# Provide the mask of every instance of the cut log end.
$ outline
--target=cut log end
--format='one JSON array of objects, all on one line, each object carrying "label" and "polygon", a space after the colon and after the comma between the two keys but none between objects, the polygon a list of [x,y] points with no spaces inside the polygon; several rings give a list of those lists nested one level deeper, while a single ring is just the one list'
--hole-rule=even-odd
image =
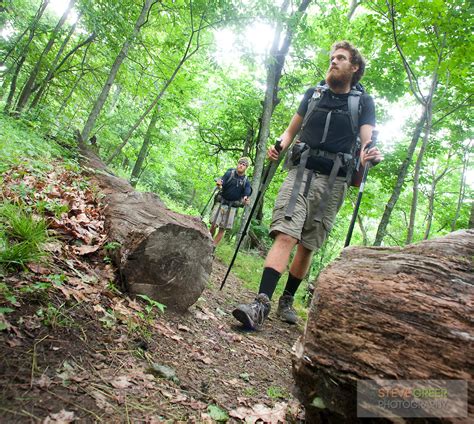
[{"label": "cut log end", "polygon": [[104,213],[109,240],[117,243],[121,246],[112,253],[113,259],[118,268],[125,287],[131,294],[144,294],[176,311],[184,311],[199,298],[209,278],[212,267],[214,244],[207,228],[198,218],[177,213],[168,209],[155,193],[139,193],[126,181],[113,175],[97,155],[81,146],[82,161],[88,170],[93,170],[92,177],[98,184],[104,195]]},{"label": "cut log end", "polygon": [[121,267],[121,271],[126,283],[129,292],[135,294],[145,294],[165,305],[172,310],[183,311],[196,302],[204,289],[208,280],[213,258],[212,245],[206,241],[201,233],[176,225],[169,224],[157,229],[139,244],[134,251],[127,256]]}]

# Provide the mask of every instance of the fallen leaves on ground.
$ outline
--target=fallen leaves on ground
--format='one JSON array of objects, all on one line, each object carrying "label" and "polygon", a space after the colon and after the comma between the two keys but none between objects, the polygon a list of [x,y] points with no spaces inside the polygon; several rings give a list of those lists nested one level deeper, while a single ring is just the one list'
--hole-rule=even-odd
[{"label": "fallen leaves on ground", "polygon": [[264,333],[245,333],[235,328],[228,306],[243,292],[238,280],[224,292],[217,289],[225,271],[216,261],[211,284],[197,303],[184,316],[167,312],[163,315],[150,314],[145,301],[122,294],[114,287],[115,269],[105,258],[104,244],[106,240],[103,210],[95,190],[88,185],[80,174],[55,164],[52,169],[32,175],[25,164],[6,172],[1,190],[4,198],[22,202],[33,208],[41,202],[55,236],[45,247],[52,257],[48,262],[28,264],[27,270],[5,276],[4,282],[16,293],[10,297],[8,310],[0,310],[0,354],[7,359],[10,375],[0,376],[0,383],[10,395],[13,411],[32,410],[44,423],[95,422],[134,422],[159,423],[167,420],[209,423],[228,420],[250,422],[285,423],[288,415],[296,419],[301,409],[293,406],[296,401],[278,402],[267,395],[267,388],[280,385],[290,394],[291,376],[290,347],[298,332],[290,334],[281,323],[270,322]]},{"label": "fallen leaves on ground", "polygon": [[230,417],[238,418],[242,420],[246,423],[255,423],[260,420],[265,423],[270,423],[274,424],[286,422],[286,414],[288,407],[288,403],[278,402],[272,409],[262,404],[257,404],[252,407],[248,408],[244,407],[240,407],[236,409],[229,412]]}]

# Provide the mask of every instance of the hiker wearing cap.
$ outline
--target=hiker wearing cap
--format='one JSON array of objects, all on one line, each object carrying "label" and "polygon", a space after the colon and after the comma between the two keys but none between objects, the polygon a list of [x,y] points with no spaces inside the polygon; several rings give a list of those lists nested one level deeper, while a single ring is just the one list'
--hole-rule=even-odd
[{"label": "hiker wearing cap", "polygon": [[[234,317],[249,329],[255,329],[262,325],[270,312],[272,296],[282,273],[287,269],[292,251],[296,247],[296,251],[289,269],[289,277],[278,303],[277,317],[293,325],[298,321],[293,305],[295,293],[308,271],[311,263],[313,252],[321,247],[333,225],[337,213],[342,204],[356,161],[362,166],[369,162],[378,163],[383,159],[377,147],[369,147],[375,123],[375,108],[373,99],[365,92],[359,82],[364,72],[365,63],[360,53],[350,43],[343,41],[332,46],[328,71],[322,84],[307,90],[296,113],[279,140],[283,152],[296,140],[290,159],[290,169],[287,177],[281,187],[274,207],[270,233],[274,240],[272,247],[266,257],[258,294],[253,302],[239,305],[232,311]],[[277,161],[281,152],[272,145],[267,152],[269,160]],[[359,144],[360,152],[355,151]]]},{"label": "hiker wearing cap", "polygon": [[[211,216],[211,223],[210,232],[216,246],[219,243],[224,235],[225,231],[232,228],[235,219],[237,208],[247,205],[252,191],[248,177],[245,175],[251,160],[247,157],[243,157],[238,160],[237,167],[229,169],[222,177],[216,180],[216,184],[219,188],[219,192],[216,197],[216,201]],[[218,230],[215,236],[216,229]]]}]

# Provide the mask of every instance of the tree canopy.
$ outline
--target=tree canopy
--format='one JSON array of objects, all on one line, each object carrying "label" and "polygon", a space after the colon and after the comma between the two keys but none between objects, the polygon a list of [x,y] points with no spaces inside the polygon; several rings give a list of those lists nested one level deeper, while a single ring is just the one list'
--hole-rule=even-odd
[{"label": "tree canopy", "polygon": [[[401,245],[467,227],[472,210],[472,134],[471,130],[472,78],[469,48],[472,35],[467,29],[473,22],[469,3],[461,0],[403,1],[384,0],[358,1],[327,0],[318,2],[286,0],[279,4],[266,0],[155,0],[111,2],[83,0],[64,1],[64,11],[58,13],[48,0],[4,1],[0,19],[3,29],[0,41],[0,96],[4,113],[32,124],[41,133],[63,144],[74,145],[73,134],[80,134],[118,174],[131,180],[138,189],[157,192],[172,208],[198,215],[214,187],[214,181],[242,155],[250,156],[253,162],[249,173],[258,182],[263,168],[264,150],[285,129],[305,90],[325,77],[330,46],[343,38],[360,48],[367,60],[367,70],[362,82],[376,100],[380,145],[386,160],[370,172],[353,243]],[[350,192],[330,239],[314,261],[323,261],[340,251],[357,193]],[[260,220],[252,228],[263,239],[276,193],[285,171],[279,171],[266,195]],[[405,121],[402,116],[407,109],[412,113]],[[269,40],[264,50],[262,40]]]}]

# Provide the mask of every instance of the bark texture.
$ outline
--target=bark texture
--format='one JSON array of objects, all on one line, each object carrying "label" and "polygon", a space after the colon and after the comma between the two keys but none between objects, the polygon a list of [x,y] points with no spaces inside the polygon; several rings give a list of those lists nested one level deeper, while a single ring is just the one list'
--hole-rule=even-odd
[{"label": "bark texture", "polygon": [[81,148],[85,166],[92,171],[93,178],[97,181],[104,195],[106,225],[110,241],[120,242],[120,247],[113,252],[113,259],[119,270],[126,288],[131,294],[144,294],[174,310],[183,311],[196,302],[204,289],[211,272],[214,246],[208,230],[198,218],[176,213],[167,209],[158,196],[152,193],[136,192],[128,182],[111,174],[97,156],[89,150]]},{"label": "bark texture", "polygon": [[[473,315],[474,293],[474,229],[452,233],[445,237],[421,242],[404,248],[350,247],[344,250],[341,257],[320,274],[304,335],[297,341],[293,369],[299,398],[306,407],[307,422],[357,422],[357,380],[371,379],[422,380],[456,379],[470,381],[474,364],[473,346],[474,334]],[[469,413],[474,412],[472,396],[469,400]],[[447,418],[440,422],[462,422]]]}]

